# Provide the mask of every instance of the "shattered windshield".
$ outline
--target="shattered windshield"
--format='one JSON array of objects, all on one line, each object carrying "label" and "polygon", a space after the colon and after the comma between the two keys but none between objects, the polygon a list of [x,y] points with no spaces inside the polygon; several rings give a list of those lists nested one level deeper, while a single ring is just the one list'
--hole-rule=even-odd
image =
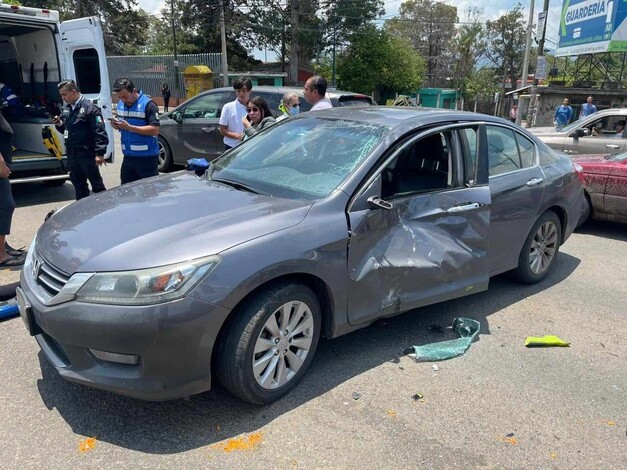
[{"label": "shattered windshield", "polygon": [[314,199],[326,197],[348,177],[351,173],[383,140],[388,128],[371,124],[339,119],[331,119],[311,116],[305,118],[291,119],[271,127],[253,138],[246,141],[228,154],[213,163],[210,178],[217,180],[225,180],[246,186],[259,193],[280,197],[299,199]]}]

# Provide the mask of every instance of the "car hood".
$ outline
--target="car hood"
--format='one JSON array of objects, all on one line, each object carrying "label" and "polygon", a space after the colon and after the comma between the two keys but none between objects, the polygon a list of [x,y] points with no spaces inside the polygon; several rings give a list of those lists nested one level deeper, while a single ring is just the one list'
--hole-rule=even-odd
[{"label": "car hood", "polygon": [[246,192],[197,176],[193,172],[185,171],[128,184],[81,200],[66,207],[50,218],[40,229],[37,235],[37,251],[54,266],[70,275],[76,272],[131,270],[165,265],[218,253],[249,240],[295,225],[303,220],[313,202],[277,198]]}]

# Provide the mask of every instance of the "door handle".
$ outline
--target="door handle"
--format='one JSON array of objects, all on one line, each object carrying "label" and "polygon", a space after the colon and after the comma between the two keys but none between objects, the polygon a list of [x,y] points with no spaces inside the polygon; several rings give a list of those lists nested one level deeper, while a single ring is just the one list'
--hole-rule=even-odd
[{"label": "door handle", "polygon": [[544,181],[544,179],[543,178],[535,177],[533,178],[532,178],[525,184],[530,187],[538,185]]},{"label": "door handle", "polygon": [[379,196],[373,196],[367,199],[368,204],[371,209],[380,209],[389,210],[393,208],[394,206],[393,204],[380,198]]},{"label": "door handle", "polygon": [[465,203],[451,207],[447,209],[447,213],[458,213],[472,211],[480,208],[483,204],[477,202],[474,202],[470,203]]},{"label": "door handle", "polygon": [[605,147],[611,149],[619,149],[620,147],[619,145],[613,144],[606,144]]},{"label": "door handle", "polygon": [[202,127],[201,130],[205,132],[209,133],[215,130],[216,129],[215,125],[214,127]]}]

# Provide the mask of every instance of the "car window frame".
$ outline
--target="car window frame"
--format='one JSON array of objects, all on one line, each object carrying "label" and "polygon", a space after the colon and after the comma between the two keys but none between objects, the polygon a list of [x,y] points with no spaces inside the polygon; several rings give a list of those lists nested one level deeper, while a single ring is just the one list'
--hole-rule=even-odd
[{"label": "car window frame", "polygon": [[[208,119],[219,119],[224,105],[223,102],[223,93],[215,92],[217,93],[208,93],[200,96],[194,97],[195,99],[191,100],[182,106],[180,110],[177,110],[181,113],[181,117],[185,120]],[[194,105],[194,103],[214,96],[218,97],[217,101],[216,116],[214,117],[198,117],[186,116],[185,112],[190,105]]]},{"label": "car window frame", "polygon": [[[509,175],[516,172],[521,171],[527,170],[531,168],[539,167],[539,151],[538,144],[532,139],[527,137],[517,129],[501,123],[487,122],[483,124],[485,128],[486,145],[488,144],[487,139],[487,128],[488,126],[505,128],[511,130],[516,134],[520,134],[532,142],[534,146],[534,156],[535,160],[533,165],[526,167],[502,173],[495,175],[490,175],[489,170],[489,154],[487,155],[488,159],[488,179],[499,177],[505,175]],[[516,143],[517,147],[518,145],[517,141]],[[520,152],[519,154],[519,160],[520,158]]]},{"label": "car window frame", "polygon": [[[438,132],[468,127],[477,127],[479,132],[480,140],[478,146],[478,155],[483,151],[482,143],[484,139],[486,121],[481,120],[477,121],[468,121],[454,123],[450,122],[444,124],[417,130],[397,145],[392,145],[388,151],[373,165],[371,170],[356,188],[347,206],[347,211],[350,212],[357,201],[371,190],[370,189],[377,178],[381,177],[383,172],[388,166],[406,147],[414,142],[431,134]],[[454,191],[466,187],[462,184],[461,186],[452,187],[426,192],[416,193],[407,197],[411,197],[417,194],[428,194],[437,191]],[[457,140],[459,150],[458,154],[462,156],[461,167],[465,174],[465,156],[458,136]],[[488,183],[479,183],[474,186],[484,186]],[[477,167],[477,173],[480,171]],[[476,160],[479,162],[480,158]]]}]

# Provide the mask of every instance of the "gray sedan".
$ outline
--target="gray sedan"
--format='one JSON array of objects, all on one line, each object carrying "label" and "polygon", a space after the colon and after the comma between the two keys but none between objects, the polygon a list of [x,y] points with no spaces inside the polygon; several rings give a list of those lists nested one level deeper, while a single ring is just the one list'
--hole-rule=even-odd
[{"label": "gray sedan", "polygon": [[575,166],[522,129],[500,119],[482,115],[442,110],[375,107],[325,110],[283,121],[221,156],[204,174],[182,171],[129,184],[81,200],[57,212],[41,227],[28,253],[17,296],[21,317],[47,357],[64,379],[147,400],[173,399],[209,390],[214,379],[240,398],[255,403],[269,403],[290,391],[310,366],[321,337],[333,338],[407,310],[487,290],[491,276],[512,270],[522,282],[540,282],[555,265],[560,245],[571,235],[581,212],[583,191]]},{"label": "gray sedan", "polygon": [[624,125],[627,118],[627,108],[614,108],[600,111],[578,121],[572,123],[558,131],[553,128],[531,128],[530,131],[551,148],[570,154],[602,154],[623,152],[627,151],[627,135],[619,125]]}]

